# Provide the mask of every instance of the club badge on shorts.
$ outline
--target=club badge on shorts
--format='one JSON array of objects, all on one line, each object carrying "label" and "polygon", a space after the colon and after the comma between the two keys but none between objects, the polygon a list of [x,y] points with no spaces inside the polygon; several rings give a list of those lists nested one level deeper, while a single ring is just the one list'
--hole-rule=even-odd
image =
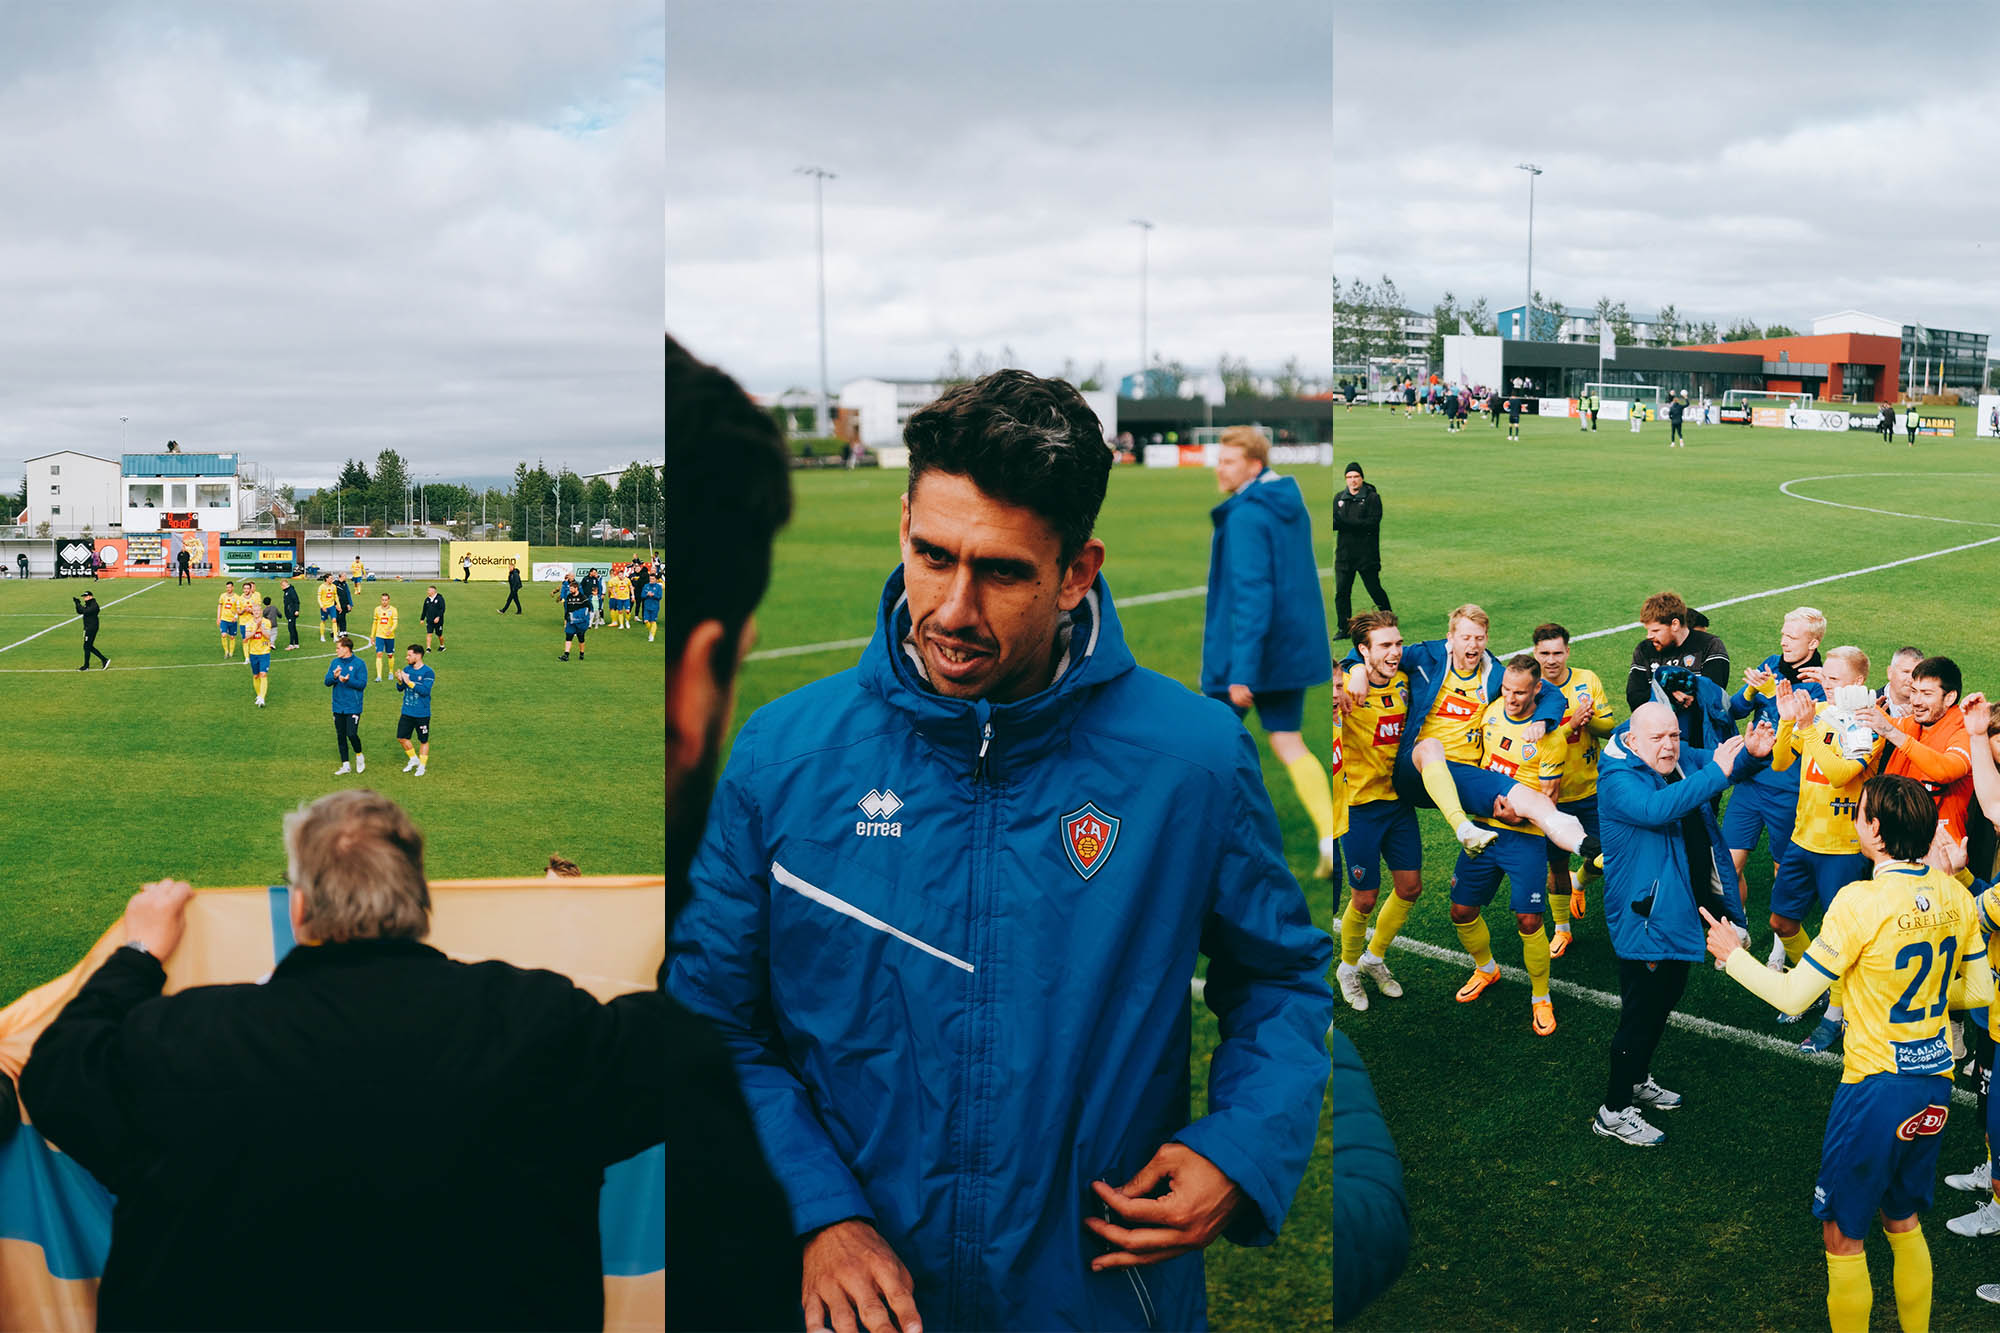
[{"label": "club badge on shorts", "polygon": [[1091,878],[1109,858],[1117,841],[1121,820],[1099,809],[1093,801],[1063,817],[1060,824],[1063,846],[1071,865],[1084,880]]}]

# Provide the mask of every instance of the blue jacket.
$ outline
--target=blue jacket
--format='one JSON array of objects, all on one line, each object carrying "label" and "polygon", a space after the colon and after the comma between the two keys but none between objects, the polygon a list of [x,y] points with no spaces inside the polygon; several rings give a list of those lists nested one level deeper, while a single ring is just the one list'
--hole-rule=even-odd
[{"label": "blue jacket", "polygon": [[332,713],[360,714],[363,710],[363,692],[368,682],[369,673],[367,664],[357,655],[344,659],[336,657],[329,662],[324,684],[332,688]]},{"label": "blue jacket", "polygon": [[397,690],[401,695],[401,715],[427,719],[431,714],[431,697],[434,686],[435,672],[427,663],[420,663],[417,667],[403,669],[413,683],[406,687],[401,680],[396,681]]},{"label": "blue jacket", "polygon": [[[1397,764],[1407,764],[1424,720],[1429,717],[1451,668],[1447,641],[1431,640],[1406,645],[1400,669],[1407,673],[1410,690],[1409,710],[1398,748]],[[1538,685],[1532,719],[1543,721],[1552,729],[1566,712],[1566,701],[1560,690],[1543,683]],[[1483,654],[1486,667],[1485,687],[1489,701],[1499,699],[1506,666],[1490,651]],[[1360,657],[1351,647],[1342,663],[1343,669],[1359,663]]]},{"label": "blue jacket", "polygon": [[[1680,820],[1698,808],[1711,846],[1713,864],[1697,872],[1714,875],[1714,887],[1734,904],[1736,876],[1711,800],[1733,781],[1743,781],[1766,762],[1744,752],[1728,776],[1712,763],[1712,750],[1683,747],[1679,755],[1683,780],[1672,784],[1625,748],[1629,720],[1608,738],[1599,763],[1598,812],[1605,870],[1604,910],[1614,952],[1619,958],[1640,961],[1679,960],[1699,963],[1705,955],[1706,928],[1698,913]],[[1635,904],[1649,904],[1648,916],[1634,910]]]},{"label": "blue jacket", "polygon": [[[1722,688],[1706,677],[1696,675],[1696,705],[1703,715],[1704,725],[1701,748],[1711,750],[1725,738],[1740,734],[1728,697]],[[1689,735],[1691,718],[1676,711],[1684,748],[1695,743]],[[1653,684],[1654,698],[1671,706],[1671,701],[1655,677]]]},{"label": "blue jacket", "polygon": [[1411,1227],[1402,1164],[1362,1060],[1349,1038],[1335,1030],[1330,1036],[1334,1072],[1330,1086],[1334,1216],[1334,1325],[1346,1324],[1394,1282],[1407,1264],[1411,1241]]},{"label": "blue jacket", "polygon": [[[1064,669],[1046,690],[1007,705],[932,694],[902,644],[910,625],[900,568],[885,586],[876,633],[859,666],[809,685],[754,713],[735,739],[691,873],[692,895],[669,944],[671,993],[713,1022],[733,1051],[763,1148],[786,1191],[798,1233],[850,1218],[869,1218],[910,1270],[925,1328],[1149,1328],[1142,1290],[1159,1328],[1203,1328],[1206,1292],[1199,1253],[1132,1271],[1089,1272],[1098,1242],[1083,1225],[1095,1178],[1122,1185],[1170,1139],[1210,1159],[1246,1193],[1227,1234],[1240,1245],[1274,1240],[1309,1159],[1329,1070],[1331,940],[1314,926],[1288,866],[1252,740],[1229,710],[1133,663],[1101,578],[1071,620]],[[1222,1039],[1210,1062],[1209,1114],[1189,1123],[1190,978],[1206,953],[1205,1003],[1219,1016]]]},{"label": "blue jacket", "polygon": [[[1750,718],[1751,727],[1766,721],[1775,731],[1780,725],[1775,696],[1750,693],[1746,685],[1728,697],[1728,712],[1732,719]],[[1767,765],[1758,771],[1752,781],[1757,786],[1796,796],[1803,765],[1795,764],[1781,771]],[[1790,680],[1794,689],[1802,691],[1823,702],[1826,696],[1823,687],[1814,682],[1798,680],[1793,672],[1786,670],[1782,653],[1773,653],[1759,664],[1759,668]],[[1807,664],[1817,666],[1823,661],[1816,650]]]},{"label": "blue jacket", "polygon": [[1331,680],[1332,661],[1323,594],[1313,544],[1313,522],[1295,479],[1265,469],[1244,488],[1215,507],[1202,649],[1201,690],[1208,695],[1225,696],[1231,684],[1247,685],[1253,692],[1305,689]]}]

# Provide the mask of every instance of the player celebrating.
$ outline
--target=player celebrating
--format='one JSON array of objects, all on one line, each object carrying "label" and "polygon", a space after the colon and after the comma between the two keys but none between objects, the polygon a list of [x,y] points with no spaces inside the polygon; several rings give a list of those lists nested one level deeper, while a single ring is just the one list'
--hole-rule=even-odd
[{"label": "player celebrating", "polygon": [[1839,891],[1802,966],[1776,975],[1749,958],[1732,925],[1707,913],[1709,949],[1738,983],[1785,1012],[1801,1015],[1832,982],[1844,982],[1851,1009],[1841,1079],[1829,1114],[1813,1211],[1822,1222],[1828,1274],[1828,1312],[1833,1333],[1867,1330],[1872,1296],[1863,1243],[1878,1211],[1894,1258],[1893,1280],[1900,1323],[1905,1330],[1928,1329],[1933,1271],[1918,1214],[1932,1202],[1938,1152],[1951,1101],[1952,1057],[1945,1027],[1948,1008],[1974,1008],[1993,1002],[1994,989],[1972,897],[1960,883],[1923,863],[1937,832],[1937,805],[1914,779],[1884,774],[1862,785],[1853,827],[1873,874]]},{"label": "player celebrating", "polygon": [[[1743,673],[1744,687],[1728,698],[1728,712],[1732,719],[1752,718],[1752,726],[1761,723],[1777,728],[1782,722],[1776,702],[1777,682],[1782,678],[1792,690],[1823,702],[1826,696],[1819,680],[1824,664],[1819,649],[1827,623],[1819,609],[1802,605],[1787,613],[1781,625],[1779,650]],[[1736,870],[1739,902],[1748,905],[1747,861],[1760,836],[1765,837],[1775,870],[1791,840],[1799,799],[1800,768],[1795,765],[1783,769],[1763,768],[1733,791],[1723,815],[1721,828]],[[1774,936],[1768,963],[1775,968],[1783,967],[1786,956],[1783,937]]]},{"label": "player celebrating", "polygon": [[[1770,923],[1782,941],[1788,963],[1795,969],[1810,943],[1799,927],[1812,905],[1829,906],[1842,885],[1867,877],[1867,862],[1855,828],[1856,801],[1862,784],[1874,771],[1884,743],[1850,710],[1866,701],[1867,657],[1858,647],[1842,646],[1827,653],[1821,679],[1832,702],[1819,702],[1780,679],[1775,688],[1781,723],[1772,757],[1773,766],[1784,768],[1804,759],[1793,835],[1773,879]],[[1839,1037],[1844,1014],[1842,985],[1836,977],[1830,992],[1828,1010],[1801,1047],[1827,1051]],[[1796,1021],[1796,1014],[1781,1016],[1780,1022]]]},{"label": "player celebrating", "polygon": [[[406,666],[395,673],[396,686],[402,697],[397,737],[408,758],[403,771],[421,777],[427,772],[432,700],[436,672],[424,662],[425,648],[413,643],[406,650]],[[413,735],[417,741],[414,748],[410,739]]]},{"label": "player celebrating", "polygon": [[1501,978],[1482,910],[1493,898],[1503,873],[1510,882],[1510,905],[1515,914],[1531,989],[1531,1028],[1537,1036],[1549,1036],[1557,1029],[1549,987],[1550,943],[1543,931],[1547,855],[1540,830],[1527,826],[1512,805],[1511,794],[1535,786],[1548,799],[1559,790],[1564,751],[1561,728],[1530,739],[1534,705],[1541,681],[1541,666],[1532,655],[1520,654],[1506,662],[1500,697],[1484,709],[1475,732],[1482,752],[1477,775],[1457,774],[1458,790],[1480,813],[1474,817],[1494,833],[1494,844],[1485,856],[1477,858],[1469,848],[1461,852],[1452,878],[1450,915],[1460,939],[1475,963],[1475,971],[1455,997],[1461,1003],[1476,1000]]},{"label": "player celebrating", "polygon": [[221,637],[223,659],[233,658],[238,632],[238,616],[239,604],[234,581],[228,581],[218,599],[217,606],[218,630]]},{"label": "player celebrating", "polygon": [[322,575],[316,598],[319,611],[319,642],[327,641],[329,624],[335,621],[339,611],[339,594],[330,575]]},{"label": "player celebrating", "polygon": [[[363,708],[365,688],[368,682],[367,665],[353,655],[353,638],[342,633],[335,639],[335,657],[329,664],[324,683],[332,690],[331,704],[341,764],[335,772],[336,777],[350,772],[365,773],[365,759],[358,731],[358,722]],[[354,760],[350,766],[347,754],[351,745]]]},{"label": "player celebrating", "polygon": [[641,618],[646,626],[648,643],[654,642],[665,587],[655,571],[645,576],[646,581],[640,590]]},{"label": "player celebrating", "polygon": [[242,628],[245,655],[252,673],[255,707],[265,707],[274,625],[270,618],[270,602],[267,597],[250,615]]},{"label": "player celebrating", "polygon": [[[1347,674],[1339,750],[1343,759],[1348,827],[1340,843],[1350,879],[1350,897],[1340,925],[1341,963],[1336,974],[1341,996],[1358,1011],[1369,1007],[1361,976],[1369,976],[1385,998],[1400,998],[1402,990],[1383,957],[1421,893],[1422,846],[1414,808],[1399,797],[1393,781],[1397,755],[1409,713],[1410,679],[1401,668],[1404,646],[1396,613],[1377,610],[1351,619],[1351,638],[1362,661]],[[1381,867],[1387,861],[1394,890],[1380,915],[1374,940],[1363,946],[1368,920],[1378,901]]]},{"label": "player celebrating", "polygon": [[613,627],[621,630],[629,628],[632,588],[631,579],[625,566],[614,566],[610,581],[609,595],[610,615]]},{"label": "player celebrating", "polygon": [[381,594],[378,606],[373,611],[371,634],[375,658],[375,678],[378,683],[384,679],[383,672],[385,661],[393,668],[393,657],[395,650],[394,637],[398,622],[398,613],[391,603],[390,593]]},{"label": "player celebrating", "polygon": [[445,609],[445,602],[436,585],[430,585],[426,596],[420,607],[420,617],[425,627],[425,644],[427,651],[435,634],[437,651],[444,651],[442,634]]},{"label": "player celebrating", "polygon": [[[1543,681],[1562,694],[1566,710],[1558,726],[1563,744],[1563,761],[1556,795],[1557,809],[1578,819],[1587,834],[1587,845],[1594,849],[1599,830],[1596,798],[1601,741],[1615,730],[1615,714],[1596,673],[1569,665],[1569,633],[1564,626],[1551,622],[1537,627],[1533,635],[1533,653],[1542,670]],[[1587,901],[1584,883],[1592,871],[1591,856],[1586,854],[1582,870],[1573,882],[1567,852],[1545,838],[1549,870],[1549,910],[1553,926],[1549,948],[1551,958],[1563,957],[1572,940],[1572,917],[1584,916]]]},{"label": "player celebrating", "polygon": [[584,659],[585,640],[591,617],[591,605],[589,595],[572,574],[566,578],[561,588],[554,593],[563,599],[565,610],[565,635],[564,648],[559,660],[568,661],[573,643],[579,663]]}]

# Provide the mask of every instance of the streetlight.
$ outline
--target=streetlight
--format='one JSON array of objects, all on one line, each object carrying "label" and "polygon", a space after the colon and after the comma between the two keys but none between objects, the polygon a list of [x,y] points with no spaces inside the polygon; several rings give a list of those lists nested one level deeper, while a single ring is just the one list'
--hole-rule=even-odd
[{"label": "streetlight", "polygon": [[126,444],[126,424],[128,420],[128,416],[120,415],[121,429],[121,453],[125,452]]},{"label": "streetlight", "polygon": [[1522,340],[1532,340],[1533,287],[1532,282],[1532,247],[1534,180],[1543,170],[1531,163],[1521,163],[1516,168],[1529,173],[1530,186],[1529,201],[1526,298],[1524,302],[1523,327]]},{"label": "streetlight", "polygon": [[817,259],[820,381],[815,430],[823,438],[829,435],[829,400],[827,366],[826,304],[825,293],[823,229],[823,185],[826,180],[836,178],[834,173],[817,166],[802,166],[795,169],[795,173],[812,176],[815,182],[815,227]]},{"label": "streetlight", "polygon": [[1148,220],[1135,218],[1129,222],[1141,230],[1142,239],[1140,335],[1141,351],[1137,397],[1145,398],[1148,373],[1148,307],[1147,302],[1148,290],[1149,234],[1155,225]]}]

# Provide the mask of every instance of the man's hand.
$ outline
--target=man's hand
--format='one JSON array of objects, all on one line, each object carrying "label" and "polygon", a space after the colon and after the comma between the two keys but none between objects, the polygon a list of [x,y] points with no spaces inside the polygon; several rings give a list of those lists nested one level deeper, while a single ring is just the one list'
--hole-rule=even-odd
[{"label": "man's hand", "polygon": [[1968,865],[1967,840],[1954,838],[1945,824],[1941,821],[1936,830],[1931,848],[1924,862],[1947,876],[1955,876]]},{"label": "man's hand", "polygon": [[[1219,1235],[1244,1198],[1241,1189],[1213,1164],[1182,1144],[1168,1141],[1130,1181],[1116,1189],[1099,1180],[1092,1182],[1093,1190],[1114,1215],[1140,1225],[1131,1228],[1095,1217],[1085,1217],[1085,1225],[1114,1250],[1092,1260],[1092,1271],[1152,1264],[1204,1248]],[[1161,1198],[1146,1198],[1163,1180],[1170,1182],[1170,1191]]]},{"label": "man's hand", "polygon": [[1755,691],[1760,691],[1771,684],[1774,679],[1774,673],[1759,667],[1749,667],[1744,670],[1743,677],[1746,686]]},{"label": "man's hand", "polygon": [[1522,739],[1525,745],[1533,745],[1539,742],[1547,732],[1546,722],[1537,721],[1524,728],[1522,735]]},{"label": "man's hand", "polygon": [[1231,705],[1240,710],[1250,708],[1254,701],[1254,694],[1248,686],[1240,684],[1231,684],[1228,688],[1228,695]]},{"label": "man's hand", "polygon": [[1759,722],[1747,734],[1744,739],[1745,749],[1752,755],[1758,758],[1768,758],[1775,747],[1776,730],[1767,722]]},{"label": "man's hand", "polygon": [[860,1328],[872,1333],[890,1333],[899,1326],[903,1333],[921,1333],[922,1323],[913,1301],[913,1284],[909,1272],[870,1223],[851,1218],[819,1230],[806,1243],[803,1253],[802,1306],[806,1333],[856,1333]]},{"label": "man's hand", "polygon": [[184,882],[164,880],[147,884],[130,899],[123,919],[127,940],[138,942],[156,959],[164,963],[177,947],[183,933],[186,906],[191,896],[191,886]]},{"label": "man's hand", "polygon": [[1858,714],[1859,719],[1863,722],[1879,737],[1889,740],[1892,746],[1900,748],[1904,735],[1882,708],[1879,699],[1872,702]]},{"label": "man's hand", "polygon": [[1681,691],[1671,692],[1671,698],[1678,707],[1684,710],[1694,706],[1695,700],[1694,695]]},{"label": "man's hand", "polygon": [[1741,736],[1732,735],[1715,748],[1712,757],[1713,763],[1727,775],[1731,773],[1738,756],[1743,752],[1746,743]]},{"label": "man's hand", "polygon": [[1706,940],[1707,947],[1719,963],[1726,964],[1728,957],[1741,947],[1741,939],[1732,923],[1718,919],[1704,906],[1699,911],[1708,928]]},{"label": "man's hand", "polygon": [[1820,685],[1824,689],[1826,685],[1823,666],[1809,666],[1800,667],[1797,673],[1801,681]]},{"label": "man's hand", "polygon": [[1989,702],[1982,692],[1975,692],[1964,697],[1961,706],[1966,728],[1969,734],[1975,736],[1986,736],[1991,728],[1992,712]]}]

